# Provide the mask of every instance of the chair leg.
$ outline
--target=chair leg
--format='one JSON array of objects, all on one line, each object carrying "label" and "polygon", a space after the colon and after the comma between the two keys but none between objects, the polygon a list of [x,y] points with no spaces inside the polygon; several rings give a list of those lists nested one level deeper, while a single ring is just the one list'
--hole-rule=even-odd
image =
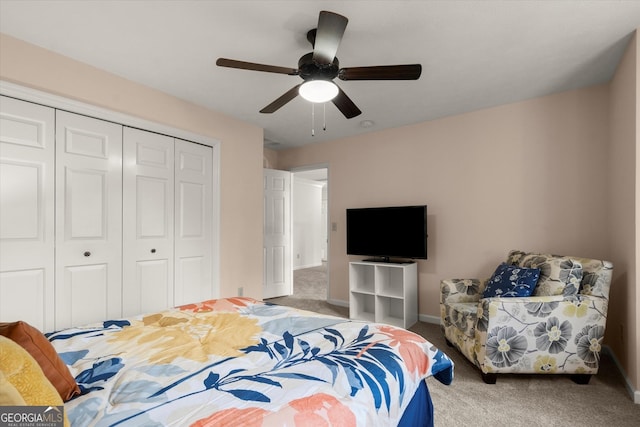
[{"label": "chair leg", "polygon": [[496,384],[497,378],[497,374],[493,373],[484,373],[482,372],[481,374],[483,382],[487,384]]},{"label": "chair leg", "polygon": [[576,384],[585,385],[589,383],[591,376],[590,374],[572,374],[570,377]]}]

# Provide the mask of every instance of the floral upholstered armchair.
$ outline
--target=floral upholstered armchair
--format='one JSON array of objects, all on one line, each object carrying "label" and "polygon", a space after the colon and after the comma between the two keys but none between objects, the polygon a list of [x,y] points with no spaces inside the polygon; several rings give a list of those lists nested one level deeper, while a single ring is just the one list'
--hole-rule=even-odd
[{"label": "floral upholstered armchair", "polygon": [[506,261],[499,266],[489,280],[469,279],[442,280],[440,298],[441,326],[448,343],[456,348],[481,370],[483,380],[489,384],[495,384],[498,373],[551,374],[570,374],[574,382],[587,385],[591,375],[598,372],[601,347],[605,331],[609,292],[613,267],[610,262],[583,258],[529,253],[514,250],[509,253]]}]

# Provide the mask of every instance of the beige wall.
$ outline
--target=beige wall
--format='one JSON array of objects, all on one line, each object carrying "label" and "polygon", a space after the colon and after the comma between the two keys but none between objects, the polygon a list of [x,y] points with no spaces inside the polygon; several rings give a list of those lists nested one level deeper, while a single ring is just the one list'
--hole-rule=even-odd
[{"label": "beige wall", "polygon": [[607,338],[617,357],[636,391],[640,389],[640,269],[638,263],[640,252],[640,122],[640,70],[637,33],[629,45],[611,84],[610,95],[610,127],[611,131],[610,156],[610,190],[611,254],[618,261],[614,267],[614,272],[611,301],[616,303],[614,309],[609,309]]},{"label": "beige wall", "polygon": [[330,299],[348,301],[348,260],[345,239],[345,208],[385,205],[428,204],[428,260],[419,262],[419,313],[438,318],[439,283],[442,278],[488,277],[511,249],[518,249],[603,258],[608,256],[607,206],[603,199],[607,191],[607,141],[608,137],[607,86],[598,86],[423,123],[280,152],[277,165],[283,169],[312,164],[329,164],[329,190],[330,222],[337,222],[337,231],[330,234]]},{"label": "beige wall", "polygon": [[[262,129],[187,102],[163,93],[5,35],[0,34],[0,79],[68,98],[191,132],[221,141],[220,248],[220,296],[236,295],[238,286],[243,286],[245,295],[262,298],[262,191],[263,133]],[[242,183],[242,191],[237,191],[238,183]]]}]

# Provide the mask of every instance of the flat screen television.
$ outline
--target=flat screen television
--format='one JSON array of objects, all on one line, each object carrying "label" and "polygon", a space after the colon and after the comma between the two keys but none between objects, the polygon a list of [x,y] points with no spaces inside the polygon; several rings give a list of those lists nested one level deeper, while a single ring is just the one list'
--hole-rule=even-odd
[{"label": "flat screen television", "polygon": [[399,206],[346,209],[347,255],[353,255],[370,256],[388,262],[398,258],[411,259],[427,259],[427,205],[420,206]]}]

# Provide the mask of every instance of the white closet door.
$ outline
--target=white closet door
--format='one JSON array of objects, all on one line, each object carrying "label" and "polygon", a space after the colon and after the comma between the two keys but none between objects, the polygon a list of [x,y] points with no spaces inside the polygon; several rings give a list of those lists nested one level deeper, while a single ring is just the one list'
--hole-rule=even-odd
[{"label": "white closet door", "polygon": [[5,97],[0,97],[0,321],[24,320],[43,331],[54,330],[54,117],[54,109]]},{"label": "white closet door", "polygon": [[174,139],[163,135],[131,128],[125,127],[123,146],[123,286],[123,315],[126,316],[160,310],[173,306],[174,258]]},{"label": "white closet door", "polygon": [[176,139],[175,144],[175,217],[176,221],[175,238],[175,305],[181,305],[213,298],[212,264],[212,148]]},{"label": "white closet door", "polygon": [[122,245],[122,125],[73,114],[57,110],[56,116],[56,329],[114,318],[121,317]]}]

